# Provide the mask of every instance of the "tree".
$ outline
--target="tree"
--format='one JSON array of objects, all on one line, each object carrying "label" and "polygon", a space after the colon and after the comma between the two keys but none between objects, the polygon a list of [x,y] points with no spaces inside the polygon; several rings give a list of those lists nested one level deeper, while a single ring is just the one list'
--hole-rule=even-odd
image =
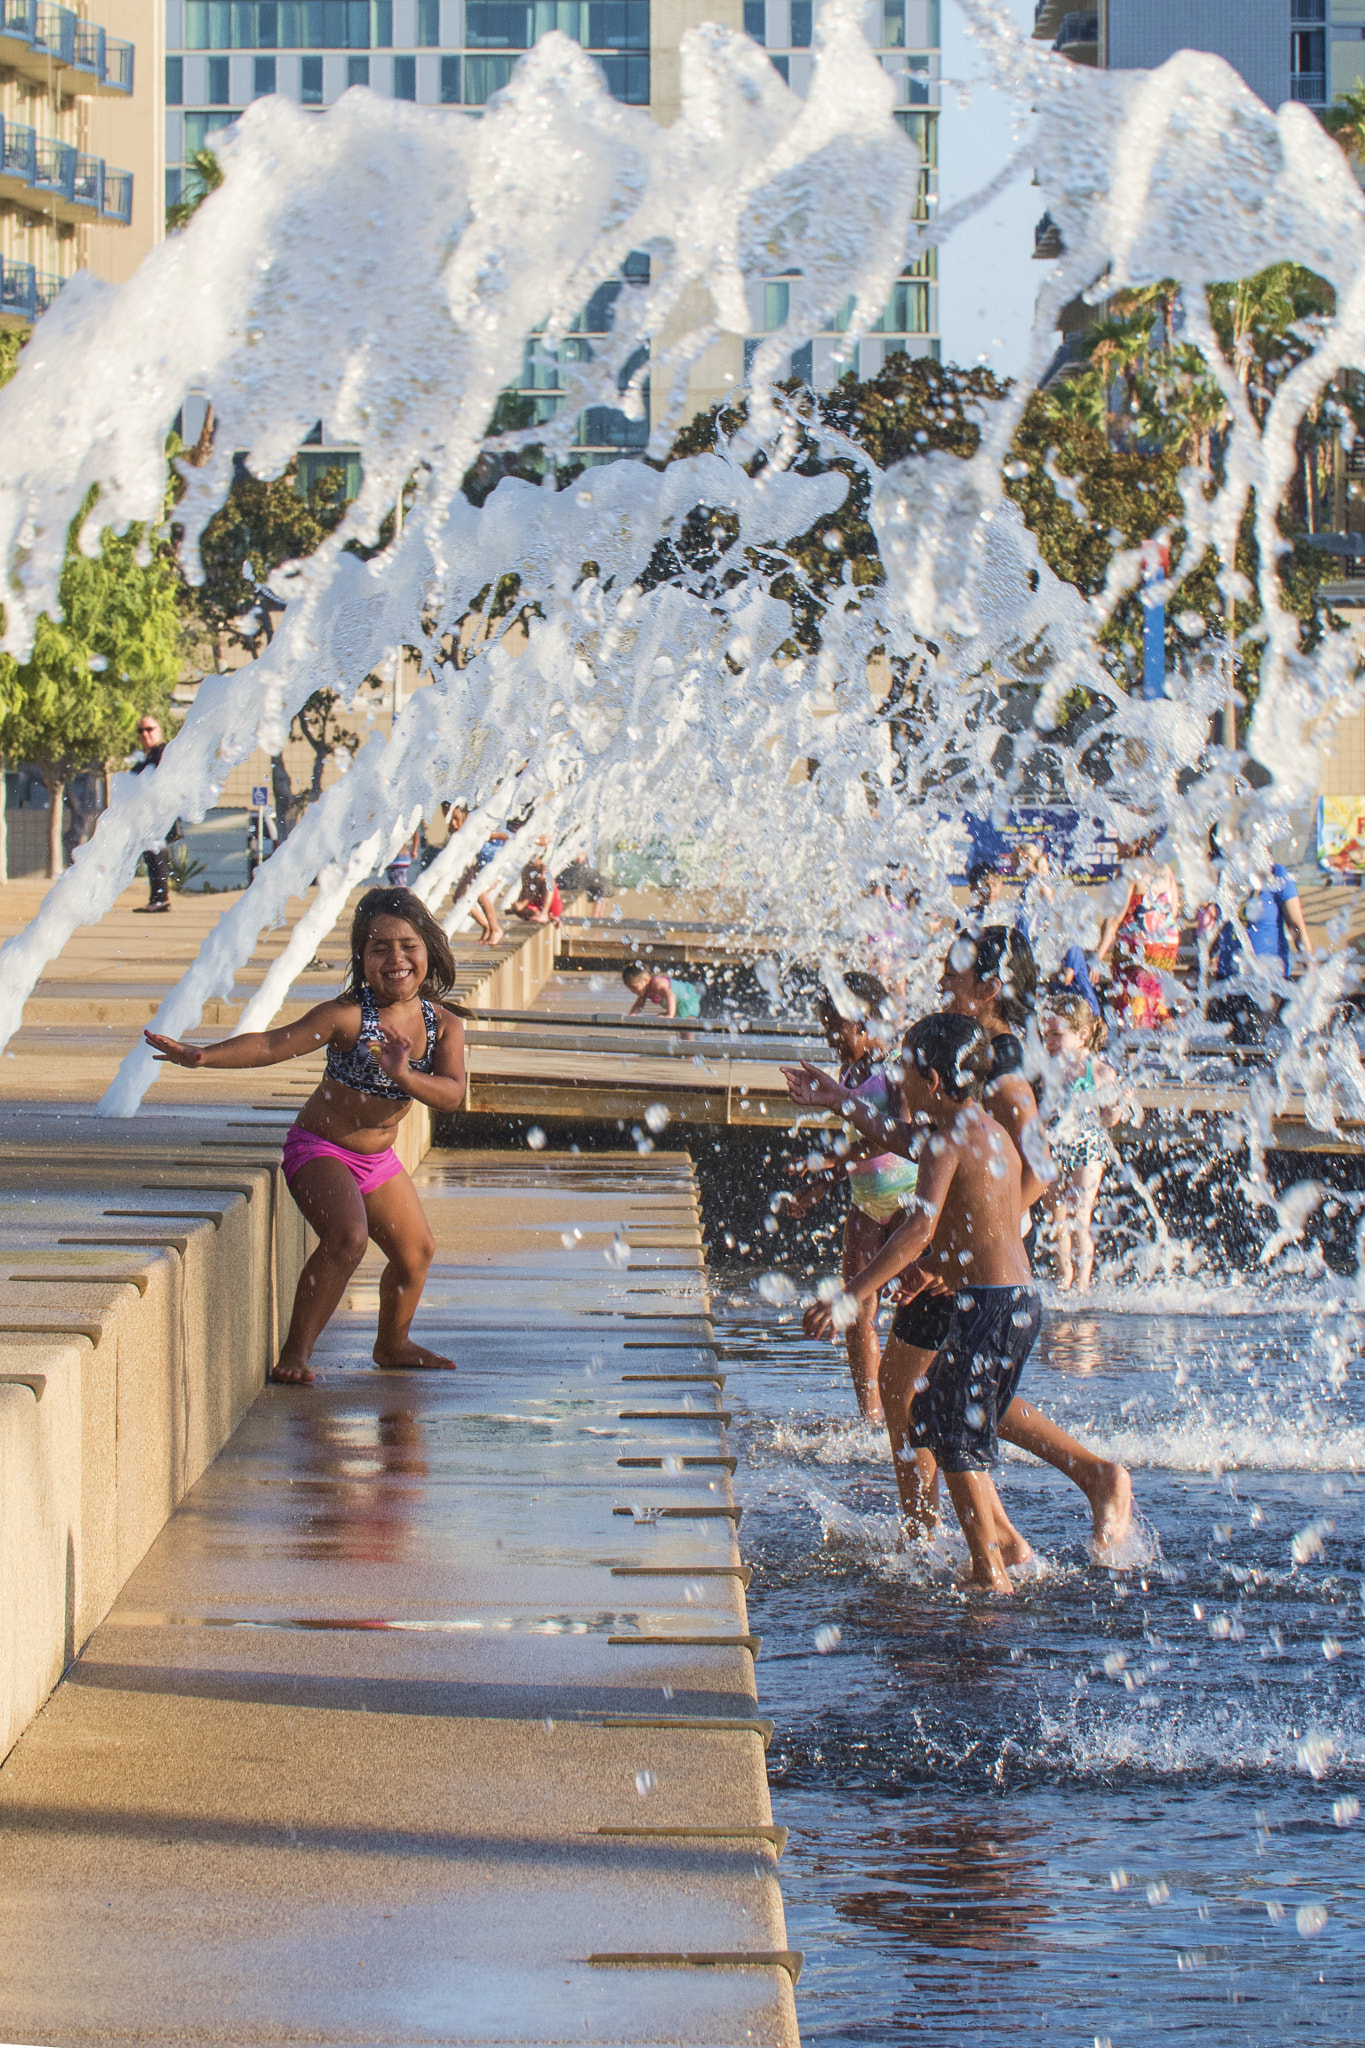
[{"label": "tree", "polygon": [[1322,115],[1323,125],[1339,143],[1349,158],[1365,158],[1365,80],[1356,79]]},{"label": "tree", "polygon": [[207,197],[221,186],[225,175],[215,153],[204,146],[190,155],[181,197],[166,210],[166,233],[172,234],[182,230]]},{"label": "tree", "polygon": [[59,588],[63,620],[40,616],[31,656],[22,664],[0,655],[0,751],[7,759],[32,763],[42,777],[50,802],[49,875],[55,877],[64,865],[62,826],[67,787],[76,775],[100,771],[132,750],[136,719],[145,711],[165,719],[180,665],[179,580],[165,539],[152,537],[147,561],[138,559],[149,537],[138,526],[119,536],[105,530],[99,558],[85,558],[73,544],[80,521],[75,521]]}]

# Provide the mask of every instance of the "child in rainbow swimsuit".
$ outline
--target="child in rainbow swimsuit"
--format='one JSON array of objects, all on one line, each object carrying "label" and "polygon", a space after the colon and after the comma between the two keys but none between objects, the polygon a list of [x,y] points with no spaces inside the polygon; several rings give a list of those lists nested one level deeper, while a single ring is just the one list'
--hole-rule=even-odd
[{"label": "child in rainbow swimsuit", "polygon": [[[845,1122],[834,1162],[806,1163],[807,1189],[792,1204],[802,1214],[838,1179],[847,1179],[851,1199],[843,1236],[842,1275],[845,1289],[880,1251],[890,1235],[906,1220],[906,1203],[915,1190],[918,1169],[915,1162],[893,1153],[876,1153],[851,1123]],[[841,1059],[839,1084],[846,1094],[886,1116],[899,1115],[899,1088],[885,1070],[885,1044],[872,1028],[887,997],[885,986],[872,974],[856,971],[843,975],[844,1000],[861,1014],[845,1017],[826,991],[817,1007],[822,1034]],[[857,1318],[844,1331],[851,1376],[862,1416],[871,1423],[883,1420],[879,1388],[880,1346],[876,1325],[879,1296],[861,1305]]]},{"label": "child in rainbow swimsuit", "polygon": [[340,995],[277,1030],[239,1035],[208,1046],[190,1045],[148,1031],[145,1035],[157,1058],[190,1068],[246,1069],[266,1066],[327,1047],[326,1073],[285,1138],[282,1166],[290,1193],[319,1239],[298,1283],[290,1326],[270,1378],[278,1382],[307,1383],[315,1379],[309,1361],[315,1343],[339,1304],[371,1238],[385,1255],[374,1362],[386,1369],[453,1369],[453,1361],[412,1341],[409,1330],[434,1253],[434,1241],[415,1190],[391,1142],[414,1099],[437,1111],[457,1109],[465,1095],[464,1028],[456,1012],[439,1001],[456,980],[453,958],[441,928],[417,897],[403,888],[367,891],[353,914],[349,983]]}]

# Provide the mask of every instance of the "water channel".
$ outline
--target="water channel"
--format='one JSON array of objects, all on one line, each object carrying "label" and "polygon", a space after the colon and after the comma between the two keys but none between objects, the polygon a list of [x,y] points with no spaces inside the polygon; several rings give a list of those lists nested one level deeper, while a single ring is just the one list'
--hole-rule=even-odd
[{"label": "water channel", "polygon": [[719,1273],[714,1309],[741,1463],[751,1626],[764,1637],[759,1690],[778,1727],[769,1757],[775,1816],[792,1830],[782,1869],[790,1942],[807,1956],[797,2000],[806,2048],[893,2042],[921,2032],[952,2048],[1008,2031],[1013,2041],[1156,2048],[1190,2039],[1335,2048],[1365,2036],[1362,1660],[1365,1655],[1365,1391],[1349,1321],[1332,1341],[1307,1309],[1257,1313],[1235,1293],[1176,1315],[1132,1296],[1119,1307],[1048,1310],[1025,1390],[1067,1428],[1132,1465],[1142,1522],[1140,1562],[1113,1572],[1089,1561],[1085,1502],[1059,1476],[1012,1453],[1002,1475],[1008,1508],[1037,1547],[1038,1569],[1007,1603],[959,1591],[957,1533],[933,1556],[897,1548],[892,1475],[884,1444],[857,1423],[841,1354],[802,1339],[797,1315],[760,1299],[749,1275]]}]

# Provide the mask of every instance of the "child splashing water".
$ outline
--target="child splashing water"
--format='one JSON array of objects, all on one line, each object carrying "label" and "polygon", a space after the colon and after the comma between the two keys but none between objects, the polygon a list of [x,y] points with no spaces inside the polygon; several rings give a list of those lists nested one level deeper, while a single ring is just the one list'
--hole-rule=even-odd
[{"label": "child splashing water", "polygon": [[1098,1055],[1107,1031],[1081,994],[1053,996],[1045,1019],[1044,1039],[1060,1089],[1060,1101],[1047,1133],[1057,1175],[1042,1198],[1051,1220],[1058,1291],[1086,1291],[1091,1285],[1095,1253],[1092,1216],[1103,1176],[1112,1151],[1106,1132],[1119,1121],[1120,1110],[1115,1099],[1118,1072]]},{"label": "child splashing water", "polygon": [[[838,1178],[847,1178],[851,1200],[843,1234],[842,1274],[845,1290],[883,1247],[891,1233],[905,1220],[907,1202],[916,1187],[918,1165],[895,1153],[878,1151],[851,1123],[844,1122],[842,1159],[807,1168],[807,1187],[789,1200],[796,1213],[803,1216]],[[884,1117],[899,1113],[899,1087],[886,1073],[886,1045],[869,1019],[877,1020],[888,997],[884,984],[873,975],[855,970],[841,976],[845,1001],[861,1014],[845,1016],[828,991],[822,992],[817,1011],[821,1032],[842,1061],[838,1087],[849,1097],[874,1106]],[[884,1420],[879,1386],[880,1348],[876,1324],[879,1295],[864,1303],[844,1333],[850,1371],[863,1419],[876,1424]]]},{"label": "child splashing water", "polygon": [[311,1354],[372,1239],[385,1256],[374,1362],[384,1369],[453,1369],[455,1362],[412,1341],[409,1331],[434,1253],[434,1242],[412,1182],[392,1148],[393,1136],[414,1100],[436,1111],[457,1109],[465,1095],[464,1028],[458,1015],[438,1001],[455,983],[454,962],[442,931],[420,900],[405,888],[369,890],[353,913],[350,976],[342,994],[278,1030],[235,1036],[209,1046],[193,1046],[147,1031],[145,1037],[158,1059],[189,1068],[246,1069],[273,1065],[328,1045],[326,1074],[285,1138],[283,1168],[292,1197],[320,1240],[300,1275],[290,1326],[270,1378],[283,1383],[312,1383]]},{"label": "child splashing water", "polygon": [[[1004,1515],[989,1472],[998,1461],[997,1418],[1008,1410],[1040,1325],[1040,1310],[1021,1239],[1021,1160],[1005,1131],[981,1106],[981,1093],[992,1064],[991,1042],[973,1019],[942,1014],[921,1020],[906,1033],[901,1088],[905,1111],[925,1136],[915,1208],[848,1290],[861,1306],[917,1261],[925,1282],[948,1303],[941,1343],[924,1373],[896,1374],[895,1350],[908,1365],[914,1356],[907,1348],[889,1346],[882,1377],[888,1416],[899,1410],[890,1437],[907,1524],[918,1531],[932,1522],[937,1473],[941,1469],[971,1555],[973,1583],[998,1593],[1012,1590],[1006,1567],[1023,1542]],[[834,1323],[830,1306],[817,1300],[804,1311],[803,1328],[811,1338],[830,1335]]]}]

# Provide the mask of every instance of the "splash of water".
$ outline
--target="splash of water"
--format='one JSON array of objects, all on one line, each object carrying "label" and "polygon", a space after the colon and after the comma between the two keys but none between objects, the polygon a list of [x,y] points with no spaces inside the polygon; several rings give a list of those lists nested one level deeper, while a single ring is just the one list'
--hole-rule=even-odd
[{"label": "splash of water", "polygon": [[[3,949],[0,1044],[13,1033],[36,977],[77,925],[99,917],[176,816],[199,818],[255,745],[275,751],[304,698],[324,686],[348,699],[404,645],[416,645],[434,680],[310,812],[223,919],[155,1022],[177,1036],[192,1028],[293,894],[319,892],[248,1015],[264,1025],[353,884],[445,798],[464,798],[474,814],[421,887],[436,905],[494,816],[532,799],[551,838],[607,832],[688,843],[747,897],[746,919],[782,951],[834,965],[871,927],[867,883],[901,863],[923,887],[904,939],[926,951],[961,841],[951,818],[1041,780],[1109,835],[1167,829],[1192,897],[1214,893],[1204,842],[1216,819],[1229,854],[1222,889],[1239,890],[1317,776],[1314,726],[1361,701],[1358,633],[1338,630],[1307,655],[1280,589],[1278,516],[1305,411],[1365,342],[1365,203],[1342,155],[1305,108],[1270,113],[1219,59],[1186,52],[1150,75],[1075,68],[1022,39],[994,0],[963,0],[995,78],[1035,112],[1031,136],[1003,178],[1035,178],[1066,246],[1042,284],[1028,371],[1001,402],[982,404],[976,455],[911,457],[886,471],[813,419],[808,433],[867,472],[885,583],[837,591],[824,608],[817,651],[802,652],[777,578],[801,574],[781,543],[838,510],[845,479],[794,473],[799,410],[766,387],[787,351],[853,301],[846,346],[876,318],[896,277],[999,187],[932,222],[916,219],[920,161],[892,120],[892,88],[862,36],[857,0],[835,0],[821,12],[810,96],[798,101],[747,39],[713,27],[684,38],[682,114],[671,130],[607,98],[592,62],[562,36],[544,37],[478,125],[351,95],[319,122],[275,100],[248,109],[225,146],[225,187],[122,288],[80,281],[47,317],[0,407],[8,461],[0,496],[8,647],[24,653],[40,609],[54,609],[67,526],[97,489],[83,536],[160,513],[167,424],[192,390],[213,396],[218,435],[179,508],[191,574],[204,522],[228,490],[236,448],[259,475],[279,474],[318,412],[364,452],[363,491],[318,554],[277,579],[288,606],[271,646],[233,677],[210,677],[156,772],[115,781],[109,811],[30,927]],[[1186,543],[1168,597],[1212,546],[1226,565],[1247,506],[1257,523],[1262,682],[1247,745],[1270,775],[1255,789],[1208,733],[1224,683],[1212,658],[1193,655],[1165,703],[1130,696],[1097,639],[1142,572],[1137,550],[1116,554],[1103,592],[1088,600],[1051,573],[1004,487],[1010,441],[1068,299],[1165,278],[1178,282],[1186,332],[1224,393],[1233,420],[1220,481],[1191,467],[1182,486]],[[637,405],[646,342],[658,456],[679,421],[688,371],[719,336],[746,329],[745,291],[774,269],[794,271],[789,321],[758,350],[746,428],[715,458],[593,471],[562,492],[506,481],[476,510],[459,483],[491,437],[486,425],[534,330],[553,345],[633,249],[650,254],[650,283],[617,298],[616,329],[592,361],[566,367],[562,413],[533,437],[566,455],[574,417],[588,403]],[[1290,258],[1334,286],[1337,308],[1258,422],[1208,320],[1203,285]],[[1251,1159],[1293,1087],[1316,1123],[1365,1106],[1365,1069],[1328,1023],[1344,970],[1329,961],[1296,994],[1277,1075],[1252,1098]],[[654,551],[700,505],[735,517],[717,569],[649,579]],[[489,633],[460,667],[448,655],[462,617],[510,571],[531,610],[523,642]],[[1058,719],[1078,688],[1096,698],[1124,771],[1103,783]],[[914,682],[920,715],[892,753],[889,715],[867,678],[888,657]],[[415,477],[416,496],[400,535],[371,560],[353,554]],[[102,1107],[131,1115],[153,1069],[131,1054]],[[348,249],[348,318],[337,320],[333,248]],[[1064,885],[1052,912],[1053,941],[1076,905]]]}]

